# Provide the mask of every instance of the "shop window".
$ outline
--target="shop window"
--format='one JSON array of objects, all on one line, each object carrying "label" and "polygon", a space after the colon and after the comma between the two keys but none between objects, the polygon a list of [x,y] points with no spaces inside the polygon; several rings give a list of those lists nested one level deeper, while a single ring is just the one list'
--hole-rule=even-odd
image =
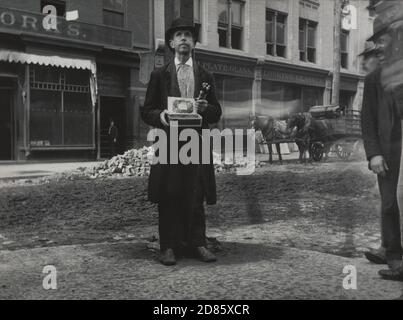
[{"label": "shop window", "polygon": [[286,27],[287,15],[277,12],[278,11],[267,10],[266,15],[266,46],[267,54],[275,56],[286,57]]},{"label": "shop window", "polygon": [[300,60],[309,62],[316,63],[316,41],[317,23],[315,22],[304,19],[300,19],[299,24],[299,44]]},{"label": "shop window", "polygon": [[241,50],[243,45],[242,41],[243,35],[243,17],[244,3],[243,1],[235,0],[230,1],[228,0],[218,0],[218,24],[219,46],[224,47]]},{"label": "shop window", "polygon": [[36,66],[30,68],[30,95],[31,99],[30,118],[30,140],[32,148],[71,147],[92,147],[94,139],[94,112],[91,100],[89,81],[89,72],[81,70],[68,70],[57,68]]},{"label": "shop window", "polygon": [[103,0],[103,21],[104,25],[121,28],[125,28],[125,0]]},{"label": "shop window", "polygon": [[301,90],[301,86],[294,85],[290,84],[285,84],[268,81],[263,81],[261,90],[262,94],[261,106],[256,112],[260,115],[273,117],[277,119],[284,119],[288,118],[290,114],[301,112],[302,95]]},{"label": "shop window", "polygon": [[347,69],[348,69],[348,65],[349,63],[348,59],[349,41],[349,32],[344,30],[342,30],[340,37],[340,41],[341,61],[341,67]]},{"label": "shop window", "polygon": [[55,7],[57,12],[57,16],[64,17],[65,17],[66,9],[66,5],[65,1],[59,0],[41,0],[41,13],[42,13],[45,6],[51,5]]},{"label": "shop window", "polygon": [[216,80],[216,88],[217,96],[223,109],[223,114],[220,125],[221,130],[225,128],[236,129],[244,129],[249,128],[249,118],[253,102],[252,99],[252,92],[253,80],[249,79],[232,77],[218,77]]}]

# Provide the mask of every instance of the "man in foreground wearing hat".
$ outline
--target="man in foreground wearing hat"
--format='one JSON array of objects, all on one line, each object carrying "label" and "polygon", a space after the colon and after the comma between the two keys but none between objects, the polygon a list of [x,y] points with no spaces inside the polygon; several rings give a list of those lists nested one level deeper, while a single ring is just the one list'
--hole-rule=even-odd
[{"label": "man in foreground wearing hat", "polygon": [[[172,163],[152,165],[149,181],[148,197],[151,202],[158,203],[160,247],[161,251],[160,260],[163,265],[176,265],[176,256],[187,252],[205,262],[214,262],[217,258],[206,248],[206,231],[204,205],[204,200],[210,205],[216,204],[216,186],[212,154],[210,154],[211,164],[178,164]],[[210,124],[216,123],[220,120],[222,112],[221,107],[216,97],[213,76],[194,61],[192,57],[198,35],[193,23],[183,18],[179,18],[174,21],[166,33],[165,43],[174,54],[174,60],[162,67],[153,71],[149,82],[144,105],[141,109],[141,115],[144,122],[155,128],[164,129],[168,137],[167,148],[168,160],[171,152],[169,142],[169,128],[170,124],[167,117],[167,97],[197,98],[203,86],[207,84],[210,88],[205,99],[196,99],[196,110],[202,117],[202,129],[208,129]]]},{"label": "man in foreground wearing hat", "polygon": [[400,267],[402,258],[400,215],[397,194],[397,189],[399,177],[401,151],[402,145],[402,133],[401,122],[397,103],[392,93],[386,90],[382,82],[382,75],[392,53],[392,38],[387,24],[376,18],[374,25],[374,34],[368,41],[375,41],[377,56],[381,65],[366,77],[365,82],[362,115],[362,131],[365,149],[370,170],[378,175],[378,182],[381,198],[381,229],[382,245],[379,250],[373,250],[366,253],[367,259],[378,264],[388,264],[390,271],[395,271]]},{"label": "man in foreground wearing hat", "polygon": [[376,52],[376,47],[373,41],[367,41],[365,44],[365,49],[361,54],[360,52],[359,57],[362,57],[362,66],[363,70],[367,75],[374,71],[379,65],[379,61]]}]

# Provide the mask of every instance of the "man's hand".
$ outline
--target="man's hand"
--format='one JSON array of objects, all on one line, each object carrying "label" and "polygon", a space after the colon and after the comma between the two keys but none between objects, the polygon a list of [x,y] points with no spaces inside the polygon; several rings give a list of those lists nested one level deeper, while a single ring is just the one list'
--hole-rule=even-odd
[{"label": "man's hand", "polygon": [[386,173],[389,169],[386,162],[384,157],[379,155],[371,158],[370,163],[370,168],[375,174],[380,175],[383,177],[387,176],[386,175]]},{"label": "man's hand", "polygon": [[169,124],[166,117],[167,113],[167,110],[163,110],[160,115],[160,119],[162,124],[164,125],[162,126],[169,127]]},{"label": "man's hand", "polygon": [[196,112],[199,114],[203,114],[206,110],[208,106],[208,104],[207,100],[201,99],[200,100],[196,100],[195,106],[196,108]]}]

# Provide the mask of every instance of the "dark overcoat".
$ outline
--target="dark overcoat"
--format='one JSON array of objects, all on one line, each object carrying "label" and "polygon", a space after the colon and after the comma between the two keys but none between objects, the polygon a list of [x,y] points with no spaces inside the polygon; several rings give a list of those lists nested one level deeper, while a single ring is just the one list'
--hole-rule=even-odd
[{"label": "dark overcoat", "polygon": [[[200,166],[176,164],[155,164],[151,166],[148,189],[148,197],[151,202],[158,203],[163,199],[167,197],[181,199],[191,195],[198,172],[200,172],[203,183],[204,196],[207,204],[212,205],[217,203],[215,175],[212,153],[210,149],[210,164],[204,164]],[[150,78],[144,104],[141,108],[141,117],[145,123],[155,128],[164,129],[168,137],[168,154],[170,153],[169,134],[169,128],[165,128],[160,120],[160,115],[163,110],[167,108],[167,104],[168,96],[179,97],[181,96],[177,78],[176,68],[174,62],[172,61],[166,65],[153,71]],[[206,70],[194,61],[193,67],[194,71],[195,87],[194,97],[198,98],[203,83],[208,83],[211,87],[206,99],[208,102],[208,106],[204,114],[202,114],[203,119],[202,126],[203,129],[208,129],[210,124],[215,124],[220,120],[222,113],[221,107],[216,97],[215,84],[213,76]]]},{"label": "dark overcoat", "polygon": [[383,89],[381,83],[381,69],[380,67],[365,77],[365,82],[362,111],[361,116],[362,131],[364,146],[368,160],[377,155],[383,155],[387,163],[400,161],[401,149],[401,121],[399,117],[396,102],[391,94],[386,93]]}]

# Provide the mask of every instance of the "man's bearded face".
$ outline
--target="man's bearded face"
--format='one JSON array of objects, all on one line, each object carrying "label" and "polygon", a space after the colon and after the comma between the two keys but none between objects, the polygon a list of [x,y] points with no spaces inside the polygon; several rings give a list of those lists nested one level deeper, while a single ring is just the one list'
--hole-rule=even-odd
[{"label": "man's bearded face", "polygon": [[191,51],[195,48],[195,43],[192,32],[189,30],[179,30],[174,33],[170,43],[171,47],[171,48],[175,50],[175,53],[177,53],[185,55],[190,55]]}]

